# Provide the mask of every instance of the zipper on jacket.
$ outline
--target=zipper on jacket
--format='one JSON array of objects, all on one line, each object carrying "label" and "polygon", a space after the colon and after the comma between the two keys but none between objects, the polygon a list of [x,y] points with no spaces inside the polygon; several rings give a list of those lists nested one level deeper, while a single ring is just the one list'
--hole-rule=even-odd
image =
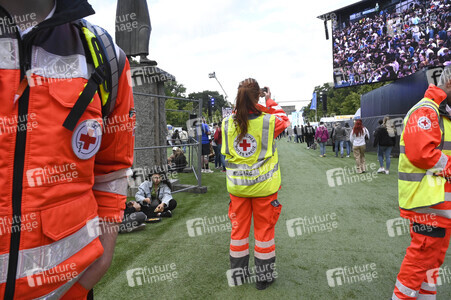
[{"label": "zipper on jacket", "polygon": [[[13,299],[15,292],[15,284],[17,273],[18,258],[20,245],[21,227],[21,211],[23,184],[24,166],[26,144],[28,111],[30,89],[28,85],[18,100],[18,120],[14,153],[13,176],[12,203],[12,217],[11,234],[8,267],[4,299]],[[19,45],[20,77],[21,82],[26,75],[26,71],[30,68],[31,48],[27,43],[32,36],[26,36],[23,41],[20,35],[16,30],[16,38]]]}]

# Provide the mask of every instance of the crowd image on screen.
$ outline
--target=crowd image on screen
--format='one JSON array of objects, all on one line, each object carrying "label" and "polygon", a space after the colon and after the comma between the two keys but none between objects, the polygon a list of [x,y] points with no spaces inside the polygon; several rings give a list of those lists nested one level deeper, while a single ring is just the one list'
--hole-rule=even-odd
[{"label": "crowd image on screen", "polygon": [[391,80],[408,76],[426,67],[433,66],[445,66],[451,63],[451,57],[449,52],[451,41],[451,14],[450,10],[451,0],[425,0],[423,1],[406,1],[388,8],[379,9],[377,3],[374,15],[351,22],[339,28],[341,24],[334,24],[333,41],[333,54],[334,78],[336,86],[345,86]]}]

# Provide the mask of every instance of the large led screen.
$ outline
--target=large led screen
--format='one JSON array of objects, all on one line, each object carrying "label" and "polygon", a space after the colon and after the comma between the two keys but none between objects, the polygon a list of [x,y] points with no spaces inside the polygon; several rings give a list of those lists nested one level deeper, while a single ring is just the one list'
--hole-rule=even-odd
[{"label": "large led screen", "polygon": [[334,78],[335,87],[343,87],[398,79],[412,74],[421,69],[436,66],[445,66],[451,63],[449,50],[451,41],[451,0],[419,0],[391,1],[363,1],[356,5],[337,11],[333,22],[333,56]]}]

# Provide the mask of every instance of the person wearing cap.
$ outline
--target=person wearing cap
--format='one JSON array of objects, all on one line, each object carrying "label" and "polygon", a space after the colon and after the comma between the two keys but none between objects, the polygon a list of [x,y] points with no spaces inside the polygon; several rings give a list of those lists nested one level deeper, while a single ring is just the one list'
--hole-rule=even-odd
[{"label": "person wearing cap", "polygon": [[167,179],[165,174],[163,173],[154,172],[150,177],[151,180],[146,180],[139,186],[138,191],[135,195],[135,201],[141,205],[141,210],[146,214],[148,218],[161,217],[172,217],[172,213],[177,206],[177,202],[172,197],[172,186]]},{"label": "person wearing cap", "polygon": [[168,162],[169,168],[172,171],[181,171],[186,167],[187,163],[186,157],[185,156],[181,148],[179,147],[173,147],[172,150],[173,151],[172,155],[168,158]]},{"label": "person wearing cap", "polygon": [[450,241],[451,231],[451,201],[449,201],[451,194],[451,136],[444,133],[451,132],[451,65],[443,70],[437,86],[431,84],[425,93],[424,98],[411,108],[404,119],[404,129],[401,135],[398,175],[398,198],[401,217],[405,218],[410,220],[410,229],[411,241],[398,274],[392,299],[436,299],[439,270],[444,261]]}]

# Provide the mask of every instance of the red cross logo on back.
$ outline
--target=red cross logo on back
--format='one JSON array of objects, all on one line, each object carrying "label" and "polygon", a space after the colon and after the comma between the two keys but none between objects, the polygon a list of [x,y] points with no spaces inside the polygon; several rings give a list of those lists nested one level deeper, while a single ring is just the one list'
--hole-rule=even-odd
[{"label": "red cross logo on back", "polygon": [[247,151],[247,148],[251,146],[251,144],[246,141],[248,140],[244,139],[243,139],[241,143],[238,145],[244,150],[242,151]]}]

